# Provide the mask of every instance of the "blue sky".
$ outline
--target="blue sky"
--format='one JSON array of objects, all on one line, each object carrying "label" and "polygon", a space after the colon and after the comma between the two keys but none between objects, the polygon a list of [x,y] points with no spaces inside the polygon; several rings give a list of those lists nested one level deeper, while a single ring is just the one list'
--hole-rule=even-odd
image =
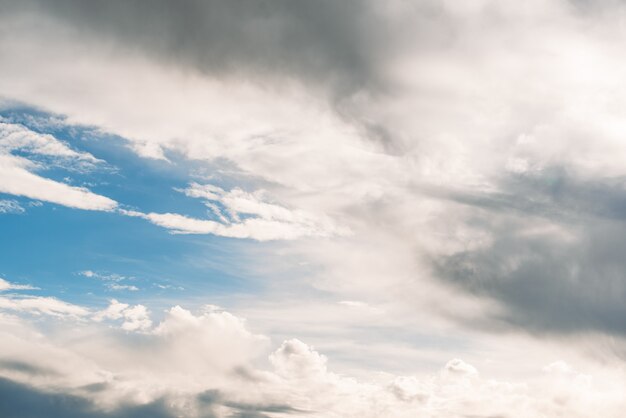
[{"label": "blue sky", "polygon": [[[24,212],[1,214],[0,223],[4,238],[1,243],[2,275],[14,281],[44,288],[48,294],[63,298],[74,303],[105,306],[111,298],[121,297],[132,302],[141,301],[156,308],[164,308],[173,301],[195,306],[199,297],[216,299],[226,294],[255,294],[263,291],[262,279],[241,265],[247,243],[226,238],[173,234],[140,219],[121,216],[112,212],[83,211],[3,193],[2,199],[18,202]],[[214,217],[202,203],[179,192],[194,176],[194,167],[180,162],[151,161],[139,158],[130,151],[123,138],[99,132],[97,128],[60,123],[50,126],[48,120],[63,120],[57,115],[49,114],[26,107],[15,106],[0,113],[4,121],[21,125],[41,134],[51,134],[74,149],[88,152],[105,162],[93,169],[83,170],[50,167],[43,170],[45,177],[76,186],[84,186],[95,192],[124,203],[125,207],[161,212],[177,212],[196,217]],[[85,271],[92,271],[104,276],[117,275],[125,277],[119,285],[136,286],[137,291],[107,289],[107,280],[80,275]]]}]

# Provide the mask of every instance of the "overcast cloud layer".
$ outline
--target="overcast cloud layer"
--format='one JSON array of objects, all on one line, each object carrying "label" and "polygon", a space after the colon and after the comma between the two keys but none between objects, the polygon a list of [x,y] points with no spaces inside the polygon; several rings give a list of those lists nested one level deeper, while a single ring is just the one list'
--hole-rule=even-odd
[{"label": "overcast cloud layer", "polygon": [[[7,220],[1,286],[0,400],[0,416],[36,417],[53,404],[55,416],[259,417],[263,416],[618,417],[625,406],[623,366],[626,307],[626,169],[625,6],[619,1],[530,0],[526,1],[215,1],[211,0],[151,1],[0,0],[0,221]],[[19,258],[35,258],[31,269],[14,256],[20,240],[44,242],[69,252],[74,239],[85,243],[67,266],[59,259],[52,274],[39,266],[37,254],[20,249]],[[136,255],[114,233],[124,230],[146,252]],[[70,229],[51,235],[42,229],[66,222]],[[119,266],[147,266],[139,273],[114,270]],[[27,219],[28,230],[16,231],[17,219]],[[201,272],[197,281],[186,268]]]}]

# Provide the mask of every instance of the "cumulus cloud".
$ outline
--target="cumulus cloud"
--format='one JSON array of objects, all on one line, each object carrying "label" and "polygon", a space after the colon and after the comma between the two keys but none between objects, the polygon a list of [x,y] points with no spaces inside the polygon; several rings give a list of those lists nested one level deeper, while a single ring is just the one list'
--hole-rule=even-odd
[{"label": "cumulus cloud", "polygon": [[[153,416],[224,417],[251,414],[270,417],[306,415],[316,417],[410,417],[418,415],[439,418],[462,416],[500,416],[523,417],[566,416],[583,417],[599,414],[604,417],[619,417],[622,410],[622,393],[626,378],[617,368],[601,382],[561,361],[553,362],[527,380],[505,381],[484,377],[476,368],[458,359],[452,360],[440,369],[423,376],[407,375],[384,375],[367,379],[358,379],[333,372],[326,357],[296,338],[285,341],[269,356],[269,368],[254,364],[267,350],[267,338],[251,333],[240,318],[213,308],[197,314],[175,306],[152,331],[133,329],[121,334],[114,330],[93,327],[88,331],[83,325],[65,323],[67,330],[57,327],[55,333],[47,333],[45,345],[41,343],[41,333],[34,324],[22,319],[0,316],[0,335],[10,335],[3,345],[0,372],[3,394],[14,393],[1,406],[6,416],[36,416],[42,403],[47,402],[49,416],[66,416],[125,417],[145,413]],[[114,318],[124,314],[124,304],[113,301],[108,314]]]},{"label": "cumulus cloud", "polygon": [[[626,377],[618,367],[608,374],[604,368],[595,366],[602,380],[581,372],[562,360],[550,363],[527,380],[505,381],[485,377],[473,366],[459,359],[452,359],[438,371],[425,375],[405,375],[375,374],[359,379],[332,371],[327,357],[298,339],[286,340],[268,356],[269,367],[260,365],[260,357],[266,355],[271,342],[266,336],[251,332],[245,321],[213,305],[195,313],[178,306],[171,308],[155,327],[144,305],[131,305],[114,300],[102,311],[91,313],[86,309],[51,298],[13,298],[14,305],[6,305],[4,296],[0,302],[0,310],[10,312],[36,312],[66,319],[48,329],[24,316],[0,314],[0,336],[4,342],[0,350],[0,390],[11,395],[0,407],[6,416],[38,416],[42,404],[48,405],[46,415],[53,416],[123,417],[146,413],[150,416],[226,417],[241,414],[259,414],[270,417],[307,415],[314,416],[410,417],[420,415],[436,418],[448,418],[462,415],[479,416],[541,417],[562,415],[583,417],[597,413],[607,417],[619,417],[622,410],[622,398]],[[101,327],[97,324],[105,320],[123,322],[119,328]]]},{"label": "cumulus cloud", "polygon": [[121,329],[128,331],[148,330],[152,326],[152,322],[149,316],[149,312],[145,306],[141,305],[137,305],[131,306],[127,304],[121,303],[114,299],[112,299],[109,306],[105,309],[94,314],[93,319],[97,321],[101,321],[105,319],[122,320]]}]

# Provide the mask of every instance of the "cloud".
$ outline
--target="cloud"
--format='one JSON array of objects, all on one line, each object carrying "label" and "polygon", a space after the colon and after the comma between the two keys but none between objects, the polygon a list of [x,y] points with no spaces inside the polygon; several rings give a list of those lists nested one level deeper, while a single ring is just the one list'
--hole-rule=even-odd
[{"label": "cloud", "polygon": [[88,309],[74,304],[68,303],[53,297],[33,296],[27,296],[20,293],[3,293],[9,290],[17,291],[30,290],[40,290],[39,288],[29,285],[15,284],[0,278],[0,315],[3,310],[13,312],[19,314],[31,314],[36,316],[43,315],[48,315],[52,317],[75,318],[75,319],[87,316],[90,313]]},{"label": "cloud", "polygon": [[47,315],[61,317],[83,317],[87,315],[89,311],[82,307],[68,303],[52,297],[8,296],[0,296],[0,309],[18,312],[28,313],[36,315],[46,314]]},{"label": "cloud", "polygon": [[95,278],[100,280],[104,282],[107,289],[114,291],[120,291],[124,290],[131,291],[137,291],[140,289],[134,285],[122,284],[119,283],[126,280],[133,280],[135,277],[128,277],[113,273],[103,273],[95,272],[91,270],[85,270],[77,273],[82,276],[89,278]]},{"label": "cloud", "polygon": [[85,270],[77,273],[80,275],[89,278],[96,278],[103,281],[114,282],[118,282],[130,279],[134,279],[131,277],[127,277],[119,274],[113,273],[107,273],[97,272],[90,270]]},{"label": "cloud", "polygon": [[28,160],[18,157],[0,154],[0,192],[58,204],[69,207],[78,209],[111,211],[118,205],[115,201],[107,197],[93,193],[85,188],[75,187],[39,176],[30,172],[34,167]]},{"label": "cloud", "polygon": [[75,395],[38,390],[31,387],[8,380],[0,378],[0,392],[8,401],[0,403],[0,414],[8,418],[34,418],[44,416],[52,418],[69,418],[76,417],[111,418],[149,417],[162,418],[175,418],[174,414],[163,400],[156,401],[142,405],[122,406],[113,411],[106,411],[100,410],[88,398]]},{"label": "cloud", "polygon": [[22,125],[2,122],[0,118],[0,150],[6,153],[17,151],[36,155],[54,157],[65,160],[75,160],[92,164],[102,163],[102,161],[97,159],[89,153],[85,152],[79,152],[72,149],[65,143],[48,134],[43,134],[35,132],[27,128]]},{"label": "cloud", "polygon": [[[144,412],[153,416],[223,417],[250,414],[269,416],[294,415],[325,416],[404,417],[422,415],[437,418],[449,418],[461,415],[529,417],[564,415],[581,417],[595,412],[607,417],[620,417],[622,394],[626,377],[618,367],[607,375],[604,366],[586,364],[599,372],[600,382],[589,373],[582,373],[562,360],[550,363],[530,380],[504,381],[483,377],[475,367],[459,359],[450,360],[440,371],[425,376],[374,374],[366,379],[358,379],[332,371],[327,357],[298,339],[286,340],[268,356],[270,368],[262,366],[258,358],[266,353],[270,342],[266,336],[251,332],[243,319],[211,305],[196,313],[177,306],[168,310],[162,320],[153,328],[149,313],[143,305],[131,306],[113,299],[106,309],[96,313],[52,298],[25,298],[19,296],[0,298],[0,308],[19,314],[38,312],[65,319],[48,328],[26,316],[0,314],[0,337],[4,342],[0,350],[0,392],[7,396],[0,407],[6,416],[36,416],[42,403],[48,404],[50,416],[66,416],[67,409],[83,416],[104,417],[140,416]],[[121,328],[100,327],[98,323],[105,320],[122,321]],[[14,305],[3,303],[10,299]]]},{"label": "cloud", "polygon": [[626,284],[620,273],[624,268],[621,255],[613,249],[622,246],[623,210],[626,195],[620,178],[589,179],[558,167],[535,172],[502,177],[502,192],[452,194],[452,198],[465,204],[474,215],[476,226],[492,236],[490,241],[479,247],[456,251],[436,261],[438,277],[443,280],[471,293],[495,299],[501,307],[494,316],[485,319],[483,325],[499,328],[507,323],[542,333],[575,334],[580,332],[597,331],[623,335],[624,329],[617,318],[623,315],[621,302],[626,291]]},{"label": "cloud", "polygon": [[[214,202],[221,204],[225,209],[228,215],[232,218],[231,221],[240,221],[240,215],[253,215],[262,219],[314,226],[317,222],[314,216],[303,211],[293,211],[279,205],[270,203],[264,201],[264,190],[259,190],[253,193],[249,193],[237,188],[235,188],[227,192],[216,186],[209,184],[202,185],[197,183],[191,183],[190,187],[182,190],[187,196],[205,199],[207,204]],[[208,206],[214,210],[218,210],[218,214],[223,216],[215,206]]]},{"label": "cloud", "polygon": [[29,285],[24,285],[16,284],[9,282],[4,279],[0,278],[0,292],[2,292],[8,290],[38,290],[39,288]]},{"label": "cloud", "polygon": [[[88,329],[80,323],[59,322],[54,333],[36,329],[33,323],[23,319],[0,316],[0,334],[5,338],[1,350],[4,361],[0,363],[0,393],[7,395],[1,405],[3,416],[37,416],[43,404],[48,407],[47,415],[100,417],[151,416],[221,417],[238,416],[309,416],[414,417],[450,418],[460,416],[497,416],[524,417],[600,415],[609,418],[620,416],[626,376],[617,368],[600,380],[577,370],[561,360],[551,363],[528,379],[504,381],[483,376],[475,367],[457,359],[451,360],[439,370],[422,376],[385,374],[359,379],[333,372],[327,357],[297,339],[286,340],[269,355],[269,366],[261,366],[256,360],[266,351],[258,346],[267,343],[267,338],[248,331],[242,320],[226,312],[212,309],[196,314],[175,306],[153,331],[128,330],[124,332],[92,326]],[[120,315],[125,308],[118,303],[111,303]]]},{"label": "cloud", "polygon": [[[142,305],[131,306],[112,299],[108,308],[96,312],[86,307],[66,302],[54,297],[34,296],[27,296],[20,293],[9,293],[4,296],[0,296],[0,310],[29,314],[37,316],[46,315],[53,317],[58,317],[80,319],[91,319],[99,323],[105,319],[116,320],[122,319],[121,329],[129,331],[146,330],[152,327],[148,309]],[[17,291],[30,290],[40,290],[39,288],[28,285],[21,285],[12,283],[0,278],[0,292],[5,292],[9,290]],[[139,289],[133,286],[124,286],[113,283],[108,287],[114,290],[125,290],[134,291]]]},{"label": "cloud", "polygon": [[120,209],[119,213],[129,216],[143,218],[156,225],[169,229],[174,233],[181,234],[211,234],[225,237],[254,239],[259,241],[278,240],[291,240],[308,236],[317,236],[324,237],[333,234],[317,225],[292,223],[278,221],[271,218],[248,218],[241,220],[237,217],[237,221],[224,223],[211,220],[192,218],[184,215],[172,213],[145,213]]},{"label": "cloud", "polygon": [[387,9],[369,1],[350,1],[340,4],[325,0],[313,7],[288,1],[264,2],[243,1],[236,4],[222,0],[190,1],[175,7],[165,1],[157,3],[139,1],[131,4],[121,1],[87,4],[71,0],[49,2],[35,1],[17,3],[10,1],[4,2],[9,11],[19,14],[36,13],[58,21],[61,25],[75,29],[81,38],[101,42],[114,42],[117,48],[137,49],[164,63],[223,77],[263,77],[281,82],[284,77],[311,84],[331,85],[338,91],[351,91],[375,77],[377,63],[385,54],[384,42],[389,32],[385,30],[389,23],[384,19]]},{"label": "cloud", "polygon": [[29,155],[49,157],[63,166],[71,166],[75,164],[91,166],[102,162],[89,153],[74,151],[65,143],[56,139],[52,135],[36,133],[21,125],[8,123],[0,121],[0,159],[1,165],[0,174],[0,192],[59,204],[70,207],[91,210],[111,210],[117,206],[116,202],[106,197],[95,194],[84,188],[73,187],[59,182],[36,175],[33,171],[43,168],[42,164],[34,162],[21,156],[12,154],[18,151]]},{"label": "cloud", "polygon": [[133,285],[122,285],[114,283],[110,283],[106,285],[110,290],[121,291],[119,290],[137,291],[140,289],[139,288]]},{"label": "cloud", "polygon": [[104,310],[97,312],[92,316],[95,321],[101,321],[105,319],[110,319],[115,320],[122,319],[123,321],[120,329],[127,331],[143,331],[147,330],[152,326],[152,322],[149,316],[149,312],[145,306],[141,305],[137,305],[131,306],[127,304],[121,303],[114,299],[112,299],[109,306]]},{"label": "cloud", "polygon": [[5,214],[20,214],[25,212],[25,210],[17,201],[10,199],[2,199],[0,202],[0,213]]}]

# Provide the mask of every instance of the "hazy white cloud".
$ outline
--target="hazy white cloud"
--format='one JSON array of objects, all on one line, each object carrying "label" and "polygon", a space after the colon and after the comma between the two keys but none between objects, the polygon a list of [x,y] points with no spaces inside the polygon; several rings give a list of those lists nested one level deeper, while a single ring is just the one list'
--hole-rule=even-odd
[{"label": "hazy white cloud", "polygon": [[[80,318],[88,315],[89,311],[88,309],[74,304],[68,303],[53,297],[35,296],[28,296],[18,293],[11,292],[0,295],[0,312],[4,310],[17,313],[23,313],[37,315],[49,315],[55,317]],[[0,278],[0,293],[11,290],[15,291],[32,290],[40,290],[39,288],[29,285],[16,284]]]},{"label": "hazy white cloud", "polygon": [[290,223],[270,219],[258,218],[248,218],[234,222],[222,223],[212,220],[192,218],[184,215],[173,213],[145,213],[120,209],[119,212],[124,215],[146,219],[156,225],[169,229],[174,233],[183,234],[211,234],[225,237],[240,238],[247,238],[261,241],[274,240],[290,240],[310,236],[324,237],[333,235],[334,231],[324,229],[318,225]]},{"label": "hazy white cloud", "polygon": [[25,285],[12,283],[4,279],[0,278],[0,292],[8,290],[36,290],[40,289],[31,285]]},{"label": "hazy white cloud", "polygon": [[27,313],[38,315],[45,314],[45,315],[65,317],[85,317],[90,312],[85,308],[71,304],[52,297],[24,296],[0,296],[0,309],[4,310]]}]

